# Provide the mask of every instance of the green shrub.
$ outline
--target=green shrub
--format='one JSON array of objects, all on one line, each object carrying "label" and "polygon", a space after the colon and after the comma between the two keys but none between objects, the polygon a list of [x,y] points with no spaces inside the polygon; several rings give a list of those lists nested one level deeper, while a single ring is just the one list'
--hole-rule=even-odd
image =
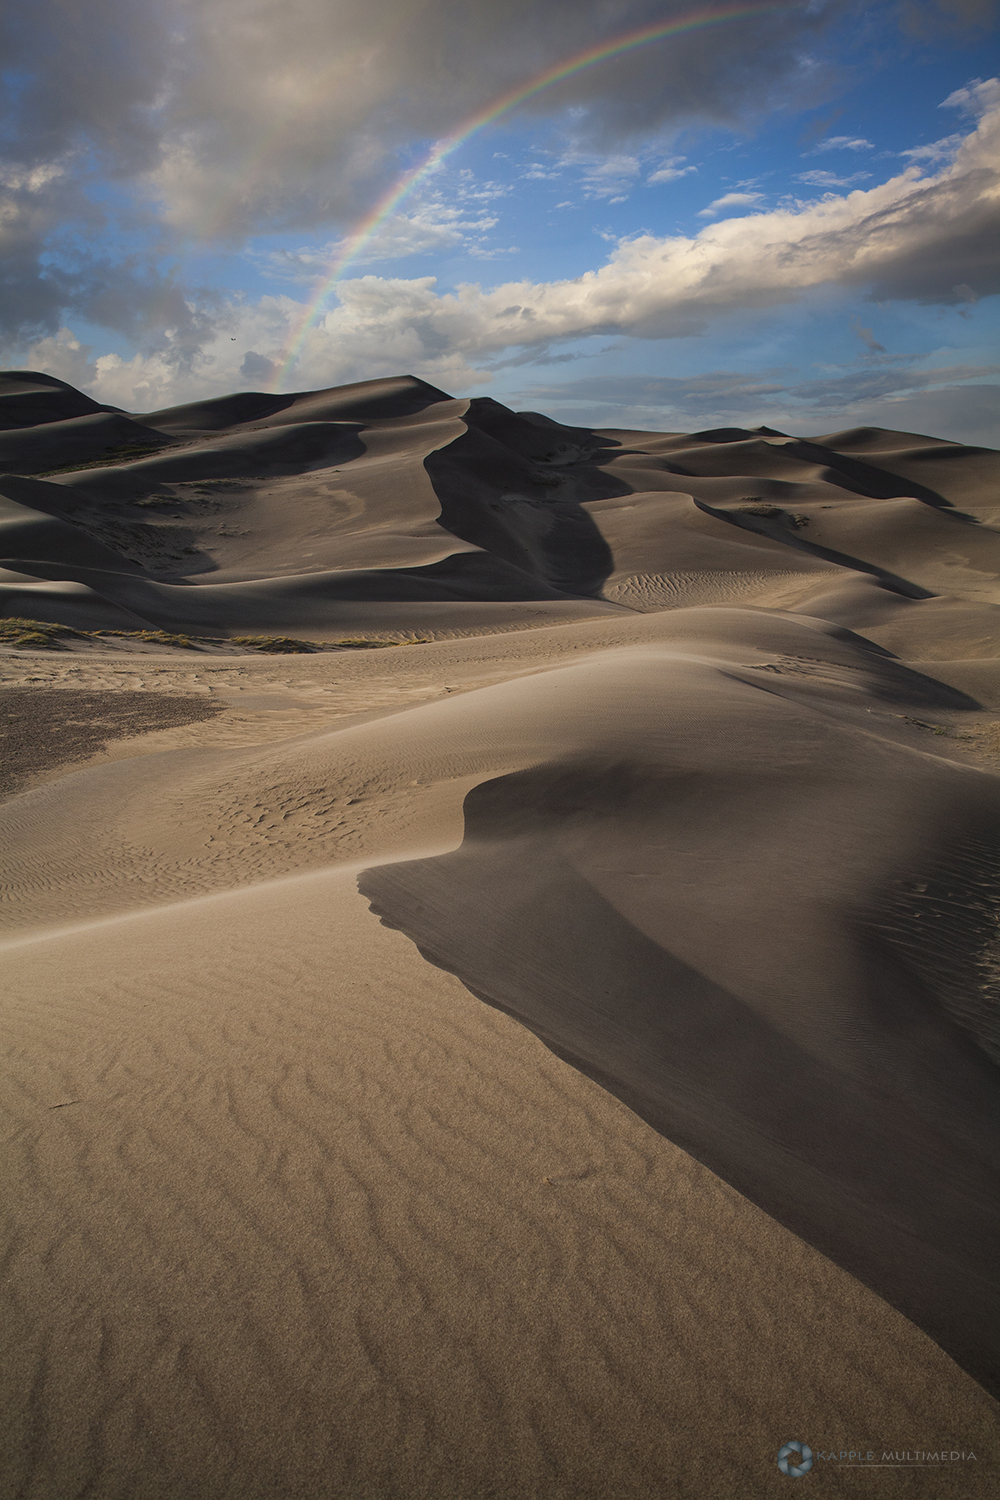
[{"label": "green shrub", "polygon": [[308,654],[336,649],[377,649],[422,643],[423,637],[410,641],[390,641],[354,638],[325,642],[310,642],[284,636],[244,636],[229,638],[197,637],[160,630],[122,630],[106,629],[83,631],[63,624],[39,621],[20,617],[0,618],[0,645],[58,649],[64,649],[62,638],[98,641],[105,639],[119,639],[191,650],[204,646],[223,646],[230,643],[250,650],[273,654]]},{"label": "green shrub", "polygon": [[7,617],[0,619],[0,644],[18,647],[39,647],[55,649],[62,649],[62,642],[56,638],[61,635],[73,636],[79,634],[70,627],[18,617]]},{"label": "green shrub", "polygon": [[315,644],[282,636],[243,636],[232,638],[233,643],[244,646],[250,649],[272,654],[301,654],[314,652],[322,648]]},{"label": "green shrub", "polygon": [[101,630],[87,634],[98,637],[110,637],[130,639],[156,644],[176,646],[187,649],[196,649],[196,645],[187,635],[170,633],[162,630],[154,631],[145,630],[133,631],[111,630]]}]

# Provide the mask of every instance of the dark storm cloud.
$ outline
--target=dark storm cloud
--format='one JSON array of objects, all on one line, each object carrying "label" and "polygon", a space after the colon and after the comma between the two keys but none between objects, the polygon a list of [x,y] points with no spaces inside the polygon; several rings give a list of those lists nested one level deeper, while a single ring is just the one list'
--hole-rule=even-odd
[{"label": "dark storm cloud", "polygon": [[925,40],[943,36],[951,39],[967,39],[969,34],[983,31],[995,25],[1000,15],[1000,0],[904,0],[899,9],[903,29]]},{"label": "dark storm cloud", "polygon": [[[171,222],[190,233],[219,236],[350,219],[398,170],[397,150],[416,139],[438,139],[495,100],[566,58],[643,26],[691,13],[690,0],[396,0],[255,0],[162,0],[150,6],[126,0],[37,0],[6,9],[0,41],[10,83],[3,126],[7,158],[22,165],[74,158],[80,171],[95,154],[105,172],[120,176],[142,174]],[[574,75],[525,104],[528,114],[572,120],[573,139],[606,147],[690,121],[736,122],[808,92],[811,104],[824,89],[823,73],[810,51],[829,22],[851,7],[853,0],[794,1],[776,12],[687,32]]]}]

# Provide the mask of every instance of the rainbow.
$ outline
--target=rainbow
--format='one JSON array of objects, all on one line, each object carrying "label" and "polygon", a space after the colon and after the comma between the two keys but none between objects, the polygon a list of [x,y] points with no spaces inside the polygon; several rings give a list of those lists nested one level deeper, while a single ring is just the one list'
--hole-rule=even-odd
[{"label": "rainbow", "polygon": [[667,23],[653,23],[580,52],[535,76],[531,81],[503,95],[435,144],[422,164],[404,174],[344,239],[338,254],[306,308],[277,367],[270,389],[277,393],[300,354],[307,332],[331,293],[348,268],[404,199],[436,170],[445,159],[478,132],[549,86],[622,53],[700,28],[787,8],[788,0],[778,4],[733,4],[703,9]]}]

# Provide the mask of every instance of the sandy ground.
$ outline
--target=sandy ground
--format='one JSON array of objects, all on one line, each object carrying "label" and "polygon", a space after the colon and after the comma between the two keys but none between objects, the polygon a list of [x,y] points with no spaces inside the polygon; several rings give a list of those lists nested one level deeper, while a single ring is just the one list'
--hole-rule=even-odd
[{"label": "sandy ground", "polygon": [[[118,468],[4,478],[7,612],[97,628],[281,629],[324,640],[347,628],[412,642],[392,650],[267,657],[72,640],[64,650],[0,650],[0,699],[18,764],[0,809],[6,1348],[0,1494],[42,1500],[166,1497],[743,1497],[785,1492],[777,1449],[794,1438],[815,1451],[809,1482],[839,1496],[999,1493],[997,1212],[1000,1016],[1000,680],[990,456],[903,434],[585,434],[400,381],[294,398],[242,397],[134,420],[164,452]],[[134,419],[96,412],[67,403],[0,437],[0,453],[87,460]],[[188,575],[159,566],[129,506],[204,490]],[[50,492],[92,509],[75,522]]]}]

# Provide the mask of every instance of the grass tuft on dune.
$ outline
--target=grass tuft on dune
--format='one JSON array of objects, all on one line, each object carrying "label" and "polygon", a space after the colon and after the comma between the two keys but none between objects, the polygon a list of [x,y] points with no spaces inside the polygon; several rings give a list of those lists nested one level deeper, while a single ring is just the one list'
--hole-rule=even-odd
[{"label": "grass tuft on dune", "polygon": [[62,624],[17,617],[0,618],[0,646],[30,649],[65,649],[65,640],[97,641],[119,639],[132,642],[190,650],[221,648],[232,645],[267,654],[307,654],[335,650],[377,649],[423,643],[423,638],[396,640],[349,638],[325,642],[312,642],[284,636],[263,636],[213,637],[174,633],[162,630],[108,630],[84,631]]}]

